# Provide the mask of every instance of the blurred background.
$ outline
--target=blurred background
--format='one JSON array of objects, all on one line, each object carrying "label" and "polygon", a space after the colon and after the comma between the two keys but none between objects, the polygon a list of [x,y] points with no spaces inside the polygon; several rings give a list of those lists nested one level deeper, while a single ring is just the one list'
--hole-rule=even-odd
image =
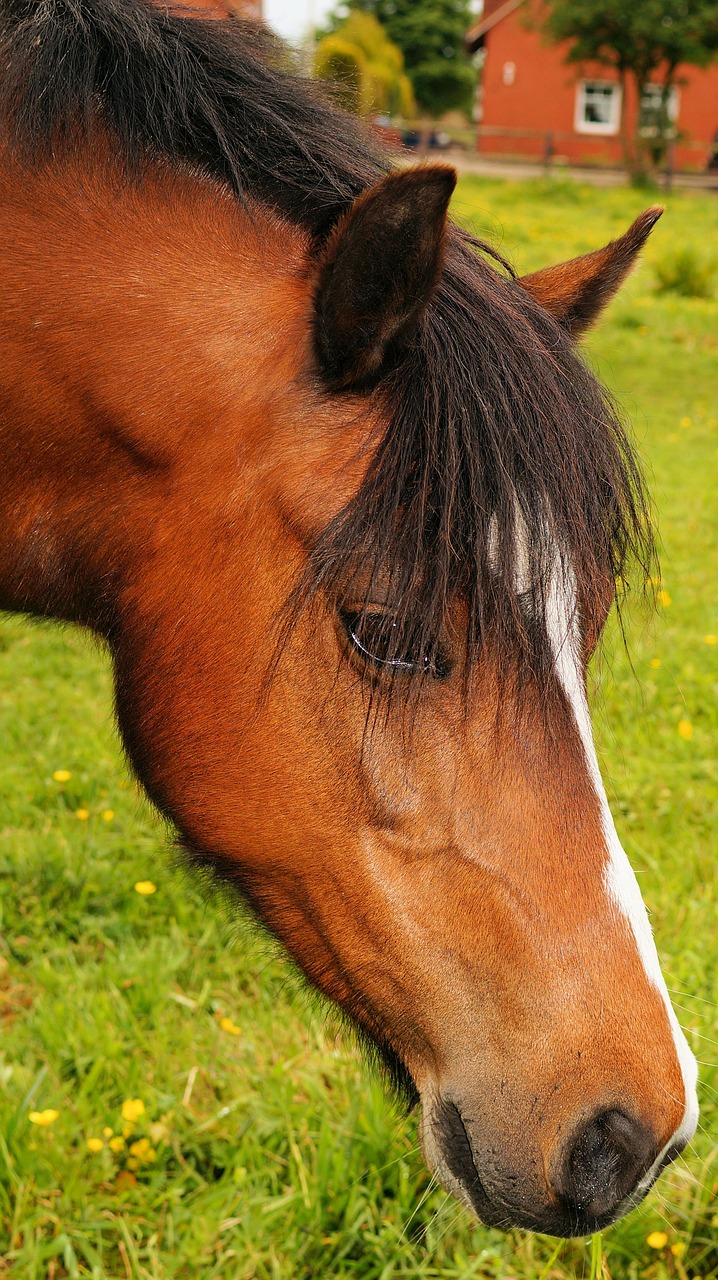
[{"label": "blurred background", "polygon": [[626,171],[634,181],[661,173],[669,183],[673,174],[718,181],[718,6],[711,0],[638,0],[637,5],[598,0],[362,0],[216,0],[220,7],[238,7],[263,18],[280,36],[301,51],[306,71],[331,83],[344,106],[374,120],[391,144],[419,152],[453,150],[476,165],[500,164]]}]

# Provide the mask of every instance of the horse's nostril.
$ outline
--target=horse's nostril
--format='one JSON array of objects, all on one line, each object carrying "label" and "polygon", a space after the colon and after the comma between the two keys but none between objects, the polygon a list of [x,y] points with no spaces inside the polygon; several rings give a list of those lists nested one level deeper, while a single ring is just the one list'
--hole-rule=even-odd
[{"label": "horse's nostril", "polygon": [[555,1175],[552,1179],[553,1189],[569,1211],[585,1218],[601,1218],[614,1212],[625,1198],[631,1194],[656,1157],[655,1143],[652,1135],[645,1127],[618,1110],[609,1110],[599,1114],[572,1137],[562,1155]]}]

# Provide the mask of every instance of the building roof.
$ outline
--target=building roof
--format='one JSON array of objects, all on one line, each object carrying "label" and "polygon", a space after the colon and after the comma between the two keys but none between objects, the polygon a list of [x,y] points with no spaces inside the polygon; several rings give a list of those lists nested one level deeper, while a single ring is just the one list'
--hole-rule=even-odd
[{"label": "building roof", "polygon": [[466,34],[465,43],[471,53],[482,47],[485,34],[492,28],[521,5],[524,0],[485,0],[482,15],[478,22],[473,25]]}]

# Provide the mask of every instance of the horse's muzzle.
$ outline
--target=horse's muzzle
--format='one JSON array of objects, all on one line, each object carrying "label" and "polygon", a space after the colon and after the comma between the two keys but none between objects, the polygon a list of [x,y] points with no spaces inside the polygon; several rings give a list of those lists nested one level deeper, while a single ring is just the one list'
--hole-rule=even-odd
[{"label": "horse's muzzle", "polygon": [[678,1143],[660,1158],[657,1142],[646,1126],[615,1108],[599,1112],[576,1128],[552,1153],[547,1162],[529,1156],[526,1169],[507,1168],[507,1158],[493,1146],[483,1149],[475,1120],[465,1118],[453,1101],[441,1100],[424,1120],[423,1139],[427,1158],[446,1187],[473,1210],[485,1224],[504,1229],[517,1227],[561,1237],[589,1235],[611,1224],[640,1201],[663,1168],[681,1152]]}]

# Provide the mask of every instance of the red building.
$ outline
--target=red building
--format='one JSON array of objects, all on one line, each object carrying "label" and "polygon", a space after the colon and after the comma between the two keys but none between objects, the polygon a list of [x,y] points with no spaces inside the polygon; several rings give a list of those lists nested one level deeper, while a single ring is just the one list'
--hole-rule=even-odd
[{"label": "red building", "polygon": [[[615,71],[597,63],[567,64],[568,44],[550,45],[538,30],[532,29],[527,21],[528,5],[522,0],[485,0],[483,14],[466,36],[470,50],[485,50],[479,106],[478,149],[485,154],[540,159],[552,154],[573,164],[618,165],[622,163],[621,132],[633,133],[639,104],[630,84],[625,94]],[[718,63],[705,70],[686,66],[679,70],[678,82],[668,107],[676,130],[672,161],[676,169],[705,171],[718,127]],[[660,104],[660,88],[651,86],[640,107],[647,134],[651,128],[651,111]]]}]

